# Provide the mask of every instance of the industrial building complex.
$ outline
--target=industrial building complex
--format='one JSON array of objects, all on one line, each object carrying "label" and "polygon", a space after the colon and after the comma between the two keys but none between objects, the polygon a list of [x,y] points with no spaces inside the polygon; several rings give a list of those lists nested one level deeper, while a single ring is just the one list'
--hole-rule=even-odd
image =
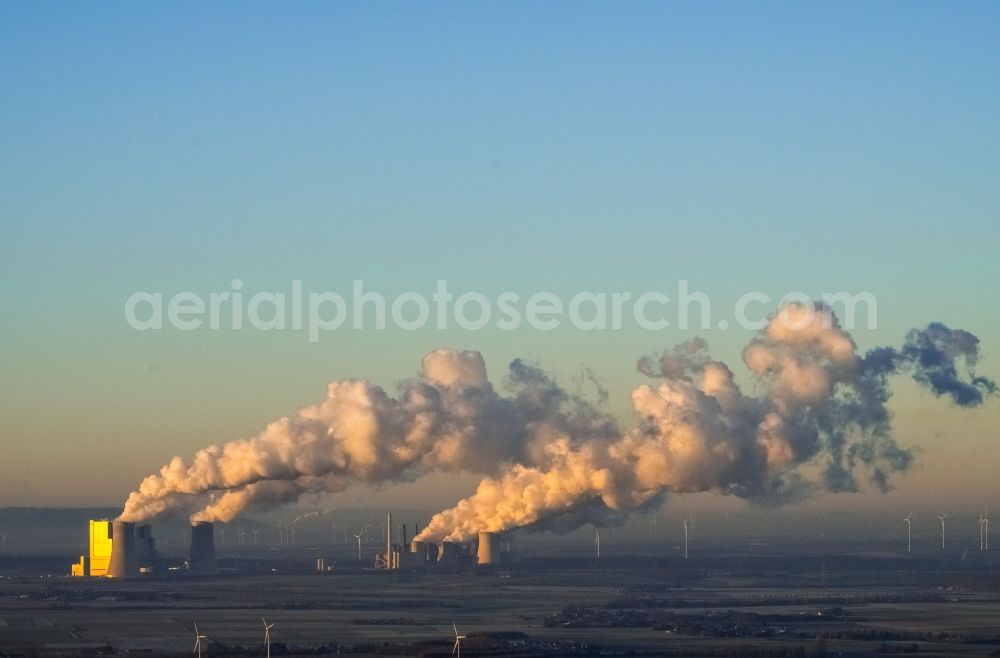
[{"label": "industrial building complex", "polygon": [[127,578],[154,571],[159,559],[150,525],[143,525],[136,528],[132,522],[101,520],[89,520],[89,554],[79,556],[79,561],[71,566],[71,575],[77,577],[91,576],[96,577]]},{"label": "industrial building complex", "polygon": [[[133,578],[145,574],[153,574],[162,568],[150,525],[137,526],[130,521],[89,520],[89,552],[71,566],[71,576],[83,577]],[[401,525],[396,533],[390,512],[386,520],[386,544],[376,555],[372,566],[377,570],[453,570],[469,567],[489,567],[499,565],[507,557],[502,553],[499,533],[480,532],[476,541],[465,543],[445,541],[438,543],[415,540],[407,542],[407,525]],[[182,567],[170,567],[171,572],[180,569],[194,576],[211,576],[219,573],[215,544],[215,526],[208,521],[191,524],[189,557]],[[332,563],[323,558],[317,558],[317,571],[333,571]],[[361,541],[359,536],[358,564],[362,569],[366,569],[361,552]],[[413,526],[413,536],[419,536],[419,526]],[[393,542],[394,534],[399,541]]]},{"label": "industrial building complex", "polygon": [[[391,539],[394,531],[391,512],[387,516],[386,534],[387,540],[385,551],[376,558],[376,567],[389,570],[404,570],[438,568],[453,568],[461,566],[495,566],[501,562],[500,539],[499,534],[490,532],[480,532],[476,545],[444,541],[439,544],[415,540],[407,543],[407,530],[405,524],[400,527],[400,543],[394,544]],[[419,528],[414,526],[414,536],[419,535]]]}]

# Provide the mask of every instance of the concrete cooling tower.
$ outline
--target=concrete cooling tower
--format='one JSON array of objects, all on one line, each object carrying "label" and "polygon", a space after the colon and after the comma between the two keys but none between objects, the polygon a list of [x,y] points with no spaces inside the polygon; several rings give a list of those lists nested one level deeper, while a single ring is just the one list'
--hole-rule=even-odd
[{"label": "concrete cooling tower", "polygon": [[191,544],[189,565],[192,572],[203,575],[209,575],[217,573],[217,566],[214,542],[214,524],[207,522],[199,522],[192,525]]},{"label": "concrete cooling tower", "polygon": [[451,566],[457,564],[459,559],[459,554],[458,545],[452,542],[445,541],[440,544],[438,555],[438,560],[442,565]]},{"label": "concrete cooling tower", "polygon": [[112,548],[106,576],[116,578],[124,578],[137,577],[139,570],[139,563],[135,540],[135,526],[132,522],[116,521],[112,525]]},{"label": "concrete cooling tower", "polygon": [[140,569],[147,567],[151,568],[156,566],[158,561],[155,540],[152,534],[152,529],[150,525],[142,525],[135,528],[135,541],[137,557]]},{"label": "concrete cooling tower", "polygon": [[497,564],[500,560],[500,539],[499,534],[491,532],[480,532],[478,536],[478,543],[477,562],[479,566]]}]

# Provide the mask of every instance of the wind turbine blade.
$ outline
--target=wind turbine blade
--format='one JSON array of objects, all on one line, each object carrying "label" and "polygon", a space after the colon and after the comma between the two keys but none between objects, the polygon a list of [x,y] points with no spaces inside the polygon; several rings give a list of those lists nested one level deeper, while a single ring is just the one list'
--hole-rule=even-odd
[{"label": "wind turbine blade", "polygon": [[457,630],[457,626],[453,621],[453,625],[454,633],[456,637],[457,638],[459,634]]},{"label": "wind turbine blade", "polygon": [[459,648],[459,641],[457,638],[453,646],[453,651],[452,649],[451,655],[455,655]]}]

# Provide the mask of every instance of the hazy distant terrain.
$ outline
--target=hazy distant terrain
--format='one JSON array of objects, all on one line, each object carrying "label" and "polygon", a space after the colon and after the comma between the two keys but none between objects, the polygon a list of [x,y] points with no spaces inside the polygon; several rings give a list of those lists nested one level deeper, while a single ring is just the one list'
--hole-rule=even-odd
[{"label": "hazy distant terrain", "polygon": [[[159,656],[190,655],[194,622],[208,638],[208,655],[261,656],[261,616],[273,623],[274,655],[445,656],[450,653],[453,621],[467,637],[461,653],[469,658],[491,656],[547,657],[617,655],[654,656],[867,656],[914,651],[923,656],[991,656],[1000,646],[1000,562],[994,552],[866,550],[864,538],[846,537],[840,546],[803,538],[769,542],[700,540],[690,559],[684,560],[671,541],[611,540],[598,560],[589,541],[554,537],[525,539],[501,568],[479,569],[471,566],[456,572],[362,572],[351,543],[328,546],[235,546],[219,551],[230,574],[203,578],[172,575],[129,581],[22,575],[0,579],[0,649],[12,647],[26,655],[77,655],[110,649]],[[315,556],[331,557],[339,567],[332,573],[315,573]],[[380,547],[372,541],[364,546],[366,564]]]}]

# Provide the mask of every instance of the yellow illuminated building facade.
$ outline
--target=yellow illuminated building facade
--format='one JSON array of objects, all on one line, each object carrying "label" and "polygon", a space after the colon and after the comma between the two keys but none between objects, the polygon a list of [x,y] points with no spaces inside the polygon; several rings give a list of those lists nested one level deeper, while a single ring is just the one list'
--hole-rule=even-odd
[{"label": "yellow illuminated building facade", "polygon": [[89,520],[89,556],[90,576],[105,576],[109,565],[112,549],[112,522],[105,520]]},{"label": "yellow illuminated building facade", "polygon": [[79,562],[71,565],[71,576],[76,577],[82,577],[87,575],[87,556],[80,556]]},{"label": "yellow illuminated building facade", "polygon": [[79,562],[71,565],[71,575],[78,577],[88,575],[88,568],[90,576],[106,576],[112,552],[112,522],[105,520],[89,520],[89,555],[81,556]]}]

